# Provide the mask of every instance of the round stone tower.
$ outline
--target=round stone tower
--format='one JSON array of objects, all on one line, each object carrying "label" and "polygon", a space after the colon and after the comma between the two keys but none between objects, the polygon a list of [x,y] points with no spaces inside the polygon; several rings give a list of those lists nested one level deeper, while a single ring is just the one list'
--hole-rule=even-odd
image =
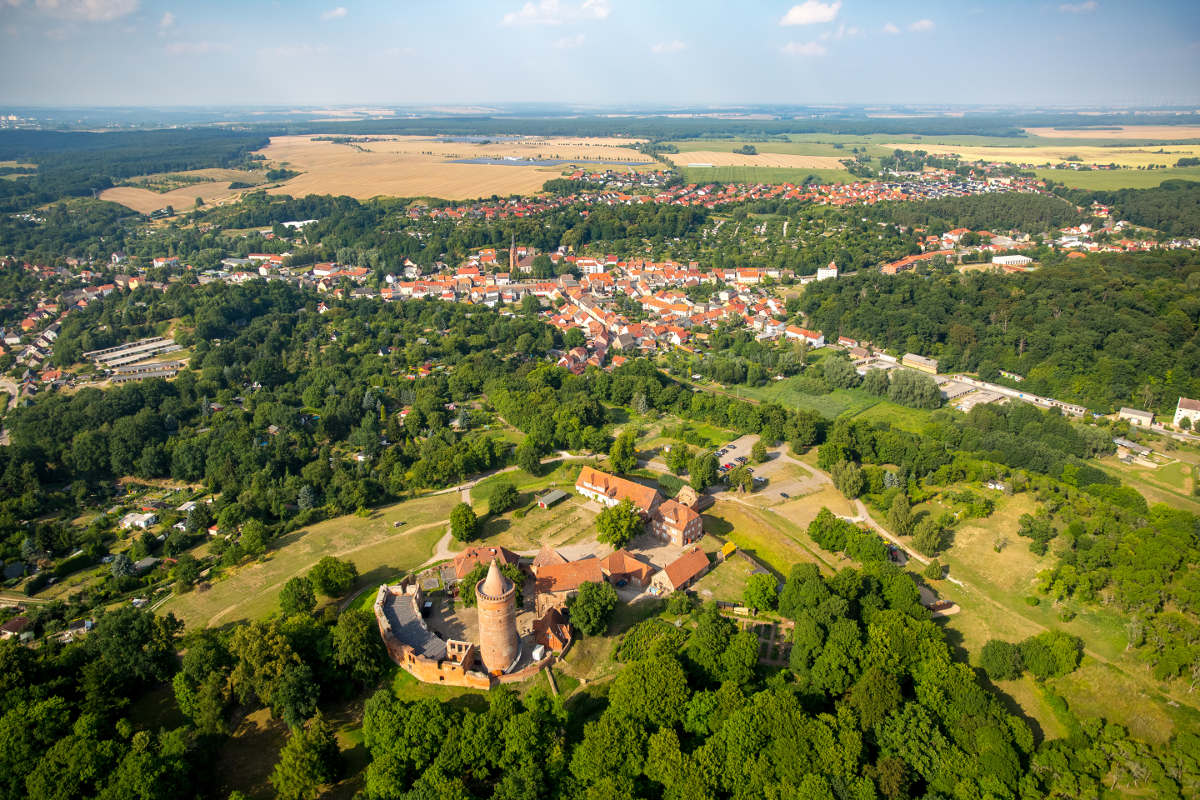
[{"label": "round stone tower", "polygon": [[506,672],[514,668],[520,657],[520,642],[516,625],[516,586],[501,573],[497,561],[493,558],[487,576],[475,586],[478,617],[480,656],[486,671],[493,674]]}]

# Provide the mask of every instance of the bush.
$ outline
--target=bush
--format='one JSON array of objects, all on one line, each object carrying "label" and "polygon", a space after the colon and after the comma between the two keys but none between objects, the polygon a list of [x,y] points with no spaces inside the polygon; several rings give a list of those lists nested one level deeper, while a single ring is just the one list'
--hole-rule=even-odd
[{"label": "bush", "polygon": [[766,573],[757,573],[748,578],[743,595],[743,602],[747,607],[761,611],[767,611],[774,610],[778,604],[777,581],[773,575]]},{"label": "bush", "polygon": [[676,654],[688,640],[688,631],[654,616],[637,624],[624,635],[613,656],[618,662],[625,663],[666,654]]},{"label": "bush", "polygon": [[509,481],[502,481],[493,488],[489,495],[489,514],[494,515],[501,514],[517,505],[520,496],[514,484]]},{"label": "bush", "polygon": [[466,503],[458,503],[451,512],[450,519],[452,536],[457,540],[463,542],[468,541],[474,538],[478,529],[478,519],[472,507]]},{"label": "bush", "polygon": [[356,567],[352,562],[340,560],[329,555],[319,560],[309,572],[309,578],[317,591],[328,597],[339,597],[347,593],[357,579],[358,575]]},{"label": "bush", "polygon": [[1000,640],[989,640],[982,649],[980,658],[981,666],[993,681],[1014,679],[1020,676],[1024,670],[1024,664],[1019,646],[1013,643]]}]

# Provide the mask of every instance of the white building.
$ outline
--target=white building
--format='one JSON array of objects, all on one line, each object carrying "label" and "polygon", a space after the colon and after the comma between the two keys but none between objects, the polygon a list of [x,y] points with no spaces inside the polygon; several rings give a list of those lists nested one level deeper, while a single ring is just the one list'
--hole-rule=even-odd
[{"label": "white building", "polygon": [[144,513],[135,513],[126,514],[121,520],[121,527],[127,529],[135,528],[144,530],[158,523],[158,516],[152,512]]},{"label": "white building", "polygon": [[993,257],[991,263],[998,266],[1025,266],[1033,262],[1032,258],[1022,255],[1002,255]]},{"label": "white building", "polygon": [[1153,413],[1127,407],[1123,407],[1119,410],[1118,419],[1130,422],[1131,424],[1149,427],[1153,421]]},{"label": "white building", "polygon": [[1192,399],[1180,397],[1178,401],[1177,408],[1173,420],[1173,425],[1178,428],[1181,427],[1181,422],[1185,419],[1189,420],[1191,430],[1195,431],[1200,430],[1200,401]]},{"label": "white building", "polygon": [[827,279],[836,279],[838,276],[838,268],[835,262],[831,261],[827,267],[817,269],[816,276],[816,280],[819,281]]}]

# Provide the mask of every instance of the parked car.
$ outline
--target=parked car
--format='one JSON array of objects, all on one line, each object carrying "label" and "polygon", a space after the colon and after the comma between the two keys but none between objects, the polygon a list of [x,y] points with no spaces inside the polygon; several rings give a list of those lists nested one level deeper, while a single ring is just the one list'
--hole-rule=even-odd
[{"label": "parked car", "polygon": [[780,492],[780,494],[781,498],[788,499],[789,495],[788,494],[784,492]]}]

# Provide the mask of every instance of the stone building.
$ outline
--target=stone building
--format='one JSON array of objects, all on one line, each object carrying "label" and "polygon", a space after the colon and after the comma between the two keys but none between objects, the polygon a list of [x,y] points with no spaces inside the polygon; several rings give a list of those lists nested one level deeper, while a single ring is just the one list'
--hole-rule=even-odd
[{"label": "stone building", "polygon": [[521,650],[516,621],[516,585],[502,574],[497,561],[493,559],[487,575],[475,588],[478,617],[480,658],[485,668],[490,674],[497,675],[511,671],[520,660]]}]

